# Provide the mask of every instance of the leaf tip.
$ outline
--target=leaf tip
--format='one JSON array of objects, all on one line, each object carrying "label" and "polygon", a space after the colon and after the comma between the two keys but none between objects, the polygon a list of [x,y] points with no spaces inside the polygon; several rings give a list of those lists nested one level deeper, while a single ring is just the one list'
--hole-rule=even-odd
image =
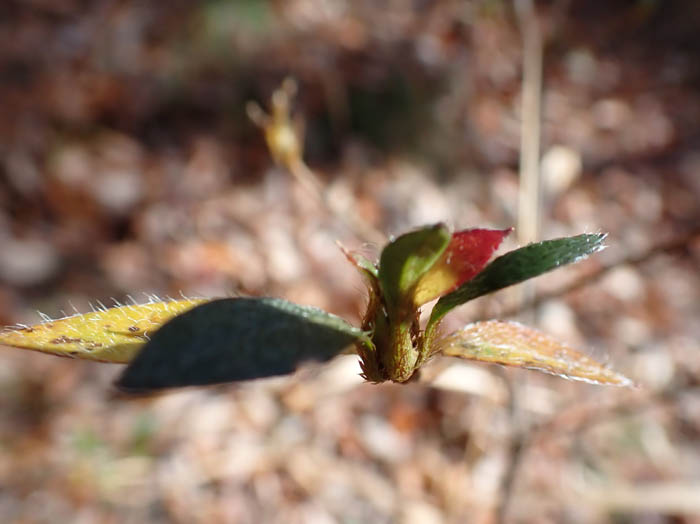
[{"label": "leaf tip", "polygon": [[594,247],[594,251],[591,251],[591,253],[597,252],[607,248],[608,247],[605,243],[609,235],[607,232],[603,232],[599,231],[599,232],[587,234],[586,236],[590,244]]}]

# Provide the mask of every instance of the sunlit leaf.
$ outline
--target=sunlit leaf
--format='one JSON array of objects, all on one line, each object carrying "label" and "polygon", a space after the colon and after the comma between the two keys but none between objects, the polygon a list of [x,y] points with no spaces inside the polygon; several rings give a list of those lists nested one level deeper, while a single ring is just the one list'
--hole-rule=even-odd
[{"label": "sunlit leaf", "polygon": [[448,245],[451,237],[450,232],[443,223],[413,231],[400,236],[385,246],[381,254],[378,274],[381,287],[387,306],[390,311],[401,306],[408,300],[413,300],[410,294],[420,278],[439,258]]},{"label": "sunlit leaf", "polygon": [[570,379],[584,381],[588,383],[627,386],[633,384],[629,379],[553,338],[538,331],[515,322],[510,322],[494,320],[470,324],[439,341],[436,349],[446,355],[469,359],[537,370]]},{"label": "sunlit leaf", "polygon": [[453,234],[448,246],[435,263],[419,280],[413,292],[415,305],[419,306],[453,290],[460,285],[474,277],[486,264],[505,237],[513,229],[504,230],[476,229],[460,231]]},{"label": "sunlit leaf", "polygon": [[507,253],[497,258],[473,278],[452,292],[442,297],[437,303],[431,314],[430,324],[434,324],[453,308],[476,298],[524,281],[564,265],[578,261],[604,248],[605,234],[584,234],[578,236],[549,240],[529,245]]},{"label": "sunlit leaf", "polygon": [[148,335],[154,332],[173,317],[207,300],[201,299],[182,299],[116,307],[44,322],[33,326],[7,330],[0,334],[0,344],[57,355],[105,362],[128,363],[148,339]]},{"label": "sunlit leaf", "polygon": [[339,317],[313,307],[301,306],[280,299],[266,298],[236,298],[216,300],[199,306],[173,319],[153,335],[145,347],[126,369],[116,384],[123,390],[136,392],[175,387],[212,384],[274,376],[292,372],[302,363],[308,361],[325,361],[333,357],[355,341],[366,337],[363,331],[352,326]]}]

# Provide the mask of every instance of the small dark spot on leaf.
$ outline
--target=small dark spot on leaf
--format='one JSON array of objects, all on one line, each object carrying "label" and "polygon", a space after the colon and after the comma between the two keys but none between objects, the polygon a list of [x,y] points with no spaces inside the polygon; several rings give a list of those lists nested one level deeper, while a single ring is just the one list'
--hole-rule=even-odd
[{"label": "small dark spot on leaf", "polygon": [[50,341],[50,343],[55,344],[59,344],[78,343],[82,342],[82,339],[78,338],[72,338],[65,336],[60,336]]}]

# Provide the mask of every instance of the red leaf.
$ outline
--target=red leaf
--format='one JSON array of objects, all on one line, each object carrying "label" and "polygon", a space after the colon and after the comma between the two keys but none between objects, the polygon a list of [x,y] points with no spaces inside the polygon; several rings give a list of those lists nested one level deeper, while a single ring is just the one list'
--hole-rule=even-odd
[{"label": "red leaf", "polygon": [[458,275],[457,287],[475,276],[487,263],[504,238],[511,232],[513,228],[501,230],[477,229],[464,230],[454,233],[451,241],[443,256]]},{"label": "red leaf", "polygon": [[443,253],[440,258],[420,280],[414,290],[414,304],[418,306],[445,294],[455,289],[477,275],[487,263],[504,238],[511,232],[512,228],[502,230],[478,229],[465,230],[454,233],[448,246]]}]

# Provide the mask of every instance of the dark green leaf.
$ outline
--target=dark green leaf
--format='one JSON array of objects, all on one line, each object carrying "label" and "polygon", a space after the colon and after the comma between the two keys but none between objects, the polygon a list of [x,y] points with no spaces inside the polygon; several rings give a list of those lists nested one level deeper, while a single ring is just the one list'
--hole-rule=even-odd
[{"label": "dark green leaf", "polygon": [[381,254],[379,269],[379,279],[381,287],[387,306],[391,310],[398,308],[402,301],[412,298],[408,295],[419,279],[438,259],[450,242],[451,233],[443,223],[417,230],[400,236],[385,246]]},{"label": "dark green leaf", "polygon": [[453,308],[476,298],[524,281],[564,265],[578,261],[604,248],[605,234],[585,234],[535,243],[507,253],[496,259],[471,280],[439,300],[432,312],[430,324],[434,324]]},{"label": "dark green leaf", "polygon": [[126,369],[117,382],[119,389],[136,392],[165,388],[212,384],[266,377],[291,373],[304,361],[325,361],[335,356],[357,339],[365,337],[364,333],[338,317],[316,308],[301,306],[280,299],[266,298],[233,298],[208,302],[174,318],[153,334],[152,338]]}]

